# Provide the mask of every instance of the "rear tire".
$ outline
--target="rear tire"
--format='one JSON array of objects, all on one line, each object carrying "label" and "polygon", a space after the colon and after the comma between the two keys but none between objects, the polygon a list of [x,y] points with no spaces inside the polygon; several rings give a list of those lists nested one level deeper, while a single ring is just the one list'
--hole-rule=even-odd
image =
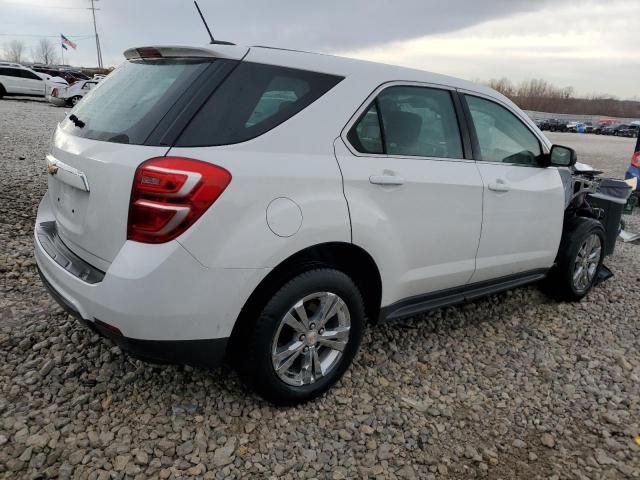
[{"label": "rear tire", "polygon": [[604,258],[605,250],[605,230],[600,222],[591,218],[575,217],[568,220],[564,229],[555,266],[548,279],[550,293],[558,299],[568,301],[579,301],[587,295],[595,283],[597,275]]},{"label": "rear tire", "polygon": [[284,284],[266,304],[254,325],[244,330],[245,334],[239,341],[237,356],[238,370],[249,386],[265,399],[277,405],[293,405],[305,402],[322,395],[338,381],[350,365],[359,348],[365,324],[365,310],[362,296],[351,278],[340,271],[328,268],[317,268],[301,274]]}]

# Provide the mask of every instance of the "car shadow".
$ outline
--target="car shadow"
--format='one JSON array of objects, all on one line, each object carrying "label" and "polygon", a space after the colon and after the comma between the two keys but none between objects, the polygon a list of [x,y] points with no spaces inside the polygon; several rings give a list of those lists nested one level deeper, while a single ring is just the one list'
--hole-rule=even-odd
[{"label": "car shadow", "polygon": [[45,98],[35,97],[10,96],[5,95],[2,99],[4,101],[14,101],[24,103],[49,103]]}]

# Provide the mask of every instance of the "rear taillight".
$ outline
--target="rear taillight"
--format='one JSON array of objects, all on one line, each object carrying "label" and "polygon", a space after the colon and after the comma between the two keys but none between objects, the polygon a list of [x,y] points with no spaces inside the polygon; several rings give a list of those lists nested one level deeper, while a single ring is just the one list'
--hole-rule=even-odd
[{"label": "rear taillight", "polygon": [[136,48],[137,52],[141,59],[142,58],[162,58],[163,56],[160,50],[157,49],[152,47],[144,47],[140,48]]},{"label": "rear taillight", "polygon": [[632,156],[631,160],[631,164],[635,167],[640,168],[640,151],[636,151]]},{"label": "rear taillight", "polygon": [[130,202],[127,239],[147,243],[162,243],[174,239],[190,227],[215,201],[222,193],[231,181],[231,174],[223,168],[201,161],[178,157],[161,157],[148,160],[139,166],[135,174]]},{"label": "rear taillight", "polygon": [[53,97],[57,97],[58,96],[58,92],[57,88],[53,88],[51,92],[51,96]]}]

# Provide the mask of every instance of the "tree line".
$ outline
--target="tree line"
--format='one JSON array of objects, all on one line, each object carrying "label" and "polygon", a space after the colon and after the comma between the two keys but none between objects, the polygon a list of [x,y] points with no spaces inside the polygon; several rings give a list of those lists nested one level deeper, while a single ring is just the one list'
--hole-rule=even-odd
[{"label": "tree line", "polygon": [[8,42],[4,45],[3,53],[0,57],[10,62],[21,63],[31,60],[33,63],[52,64],[58,63],[59,59],[57,44],[48,39],[44,38],[38,41],[35,46],[30,49],[30,56],[27,52],[27,46],[24,41],[16,40]]},{"label": "tree line", "polygon": [[516,85],[507,78],[490,79],[486,84],[509,98],[521,108],[527,110],[555,113],[635,118],[640,118],[640,101],[628,100],[620,100],[610,95],[592,95],[584,97],[576,97],[573,87],[560,88],[543,79],[533,79],[524,81]]}]

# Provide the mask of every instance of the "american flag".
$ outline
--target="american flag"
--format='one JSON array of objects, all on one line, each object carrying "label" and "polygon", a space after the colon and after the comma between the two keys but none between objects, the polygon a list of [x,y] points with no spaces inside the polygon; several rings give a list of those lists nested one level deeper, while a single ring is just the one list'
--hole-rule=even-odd
[{"label": "american flag", "polygon": [[61,38],[62,47],[66,49],[66,46],[68,46],[74,49],[74,51],[77,47],[77,45],[62,34],[60,34]]}]

